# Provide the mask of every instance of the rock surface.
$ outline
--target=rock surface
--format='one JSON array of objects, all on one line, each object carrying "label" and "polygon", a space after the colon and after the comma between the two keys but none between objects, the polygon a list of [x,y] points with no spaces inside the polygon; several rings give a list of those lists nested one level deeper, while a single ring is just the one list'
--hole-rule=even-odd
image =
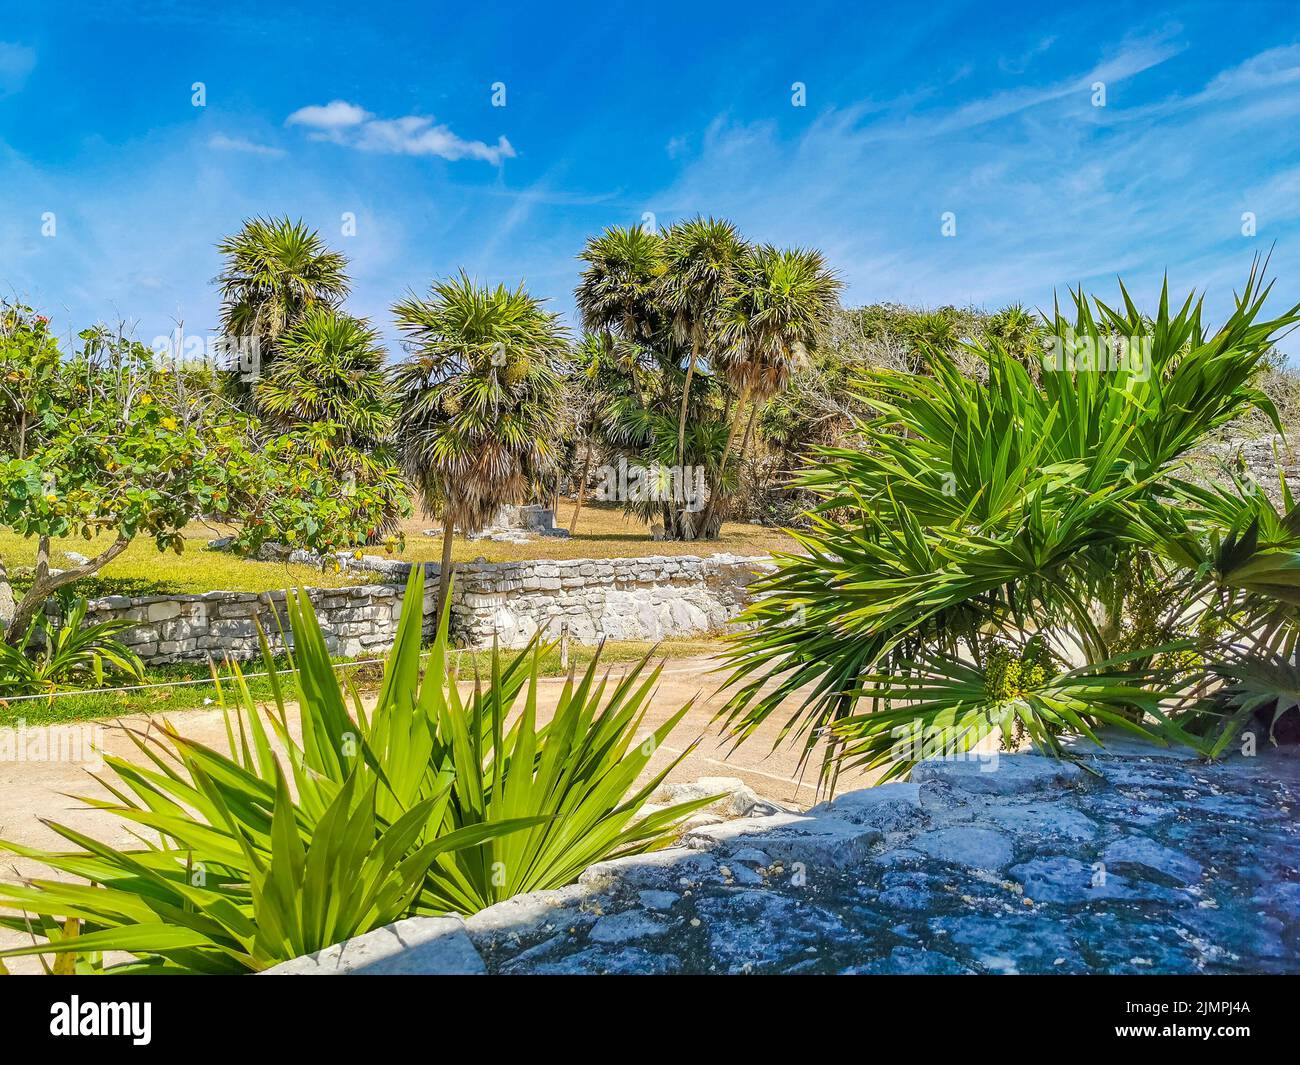
[{"label": "rock surface", "polygon": [[[697,786],[699,795],[727,792],[721,810],[748,808],[751,815],[685,830],[679,846],[593,865],[570,887],[516,897],[466,919],[462,932],[490,974],[733,973],[967,974],[971,973],[1300,973],[1300,753],[1293,748],[1208,766],[1176,753],[1136,747],[1124,754],[1079,752],[1078,766],[1029,754],[1003,755],[985,762],[929,762],[918,767],[913,780],[841,796],[804,814],[774,813],[716,780]],[[419,945],[401,971],[422,971]]]},{"label": "rock surface", "polygon": [[399,921],[343,943],[328,947],[316,953],[291,960],[264,971],[261,975],[406,975],[427,974],[450,975],[484,975],[486,971],[482,960],[466,932],[464,924],[458,917],[416,917]]},{"label": "rock surface", "polygon": [[1082,754],[1081,767],[1028,754],[1004,755],[991,762],[929,762],[917,768],[912,781],[844,795],[802,814],[753,815],[687,831],[683,847],[604,863],[587,871],[577,886],[529,897],[558,899],[545,929],[528,920],[495,923],[491,936],[475,930],[496,910],[537,906],[514,899],[466,922],[490,973],[860,973],[864,974],[1300,972],[1300,838],[1294,816],[1300,805],[1300,757],[1278,751],[1207,766],[1179,755],[1137,747],[1125,755]]}]

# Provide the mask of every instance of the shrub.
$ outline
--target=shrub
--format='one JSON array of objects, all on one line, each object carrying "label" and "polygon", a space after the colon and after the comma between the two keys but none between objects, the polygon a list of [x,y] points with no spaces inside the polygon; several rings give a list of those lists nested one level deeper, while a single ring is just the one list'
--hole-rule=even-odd
[{"label": "shrub", "polygon": [[33,617],[22,639],[13,645],[0,642],[0,697],[37,694],[58,690],[88,676],[99,686],[103,684],[106,668],[139,680],[143,678],[143,662],[115,635],[134,624],[128,620],[114,619],[86,625],[87,602],[81,599],[75,601],[61,623],[54,623],[43,613]]},{"label": "shrub", "polygon": [[[1208,612],[1244,633],[1279,626],[1294,630],[1300,599],[1300,517],[1288,498],[1284,515],[1244,482],[1207,492],[1177,477],[1179,465],[1205,436],[1253,407],[1277,423],[1276,411],[1255,385],[1276,336],[1300,320],[1300,306],[1268,321],[1260,313],[1269,291],[1254,268],[1230,318],[1216,332],[1205,329],[1196,299],[1171,307],[1166,290],[1154,317],[1142,316],[1122,287],[1122,309],[1076,294],[1071,319],[1057,312],[1047,331],[1064,352],[1104,352],[1116,336],[1139,342],[1142,357],[1111,366],[1062,360],[1034,375],[1001,340],[966,345],[988,373],[968,376],[942,348],[930,349],[930,376],[875,370],[863,384],[876,416],[861,426],[862,450],[824,448],[798,484],[818,497],[808,532],[795,534],[806,553],[783,557],[778,571],[762,580],[729,656],[735,692],[722,713],[742,739],[801,688],[800,705],[782,735],[800,738],[807,758],[826,735],[823,778],[832,783],[841,758],[904,775],[917,757],[916,732],[925,735],[924,754],[967,750],[996,728],[1020,727],[1037,746],[1059,755],[1062,730],[1090,736],[1104,723],[1162,742],[1190,743],[1210,753],[1215,748],[1183,718],[1204,713],[1205,688],[1187,669],[1205,663],[1216,632],[1190,624]],[[1167,593],[1168,617],[1141,643],[1121,615],[1134,590],[1128,576],[1139,557],[1151,560]],[[1021,668],[1034,637],[1046,647],[1032,685],[1006,686],[1007,654],[987,651],[1005,643]]]},{"label": "shrub", "polygon": [[[581,678],[570,676],[551,722],[536,725],[538,645],[506,662],[495,654],[490,676],[463,698],[447,665],[447,610],[420,677],[421,612],[404,613],[374,710],[365,712],[354,689],[340,684],[306,595],[289,603],[301,740],[296,738],[279,685],[269,708],[255,705],[238,669],[233,671],[225,753],[187,739],[169,725],[150,735],[131,733],[143,760],[106,757],[114,800],[82,799],[158,837],[135,849],[119,850],[60,824],[50,826],[79,850],[49,854],[11,843],[2,846],[88,884],[40,878],[0,886],[0,902],[26,912],[0,923],[46,939],[0,955],[51,954],[75,956],[77,971],[222,973],[259,970],[413,914],[471,913],[513,893],[563,885],[593,861],[663,846],[678,819],[711,799],[682,804],[637,820],[644,802],[681,755],[639,790],[632,784],[689,704],[643,741],[637,735],[658,674],[643,662],[610,689],[593,662]],[[416,568],[406,589],[406,603],[423,602],[423,571]],[[102,953],[125,950],[135,960],[105,968]],[[521,692],[525,703],[512,723],[511,716]]]}]

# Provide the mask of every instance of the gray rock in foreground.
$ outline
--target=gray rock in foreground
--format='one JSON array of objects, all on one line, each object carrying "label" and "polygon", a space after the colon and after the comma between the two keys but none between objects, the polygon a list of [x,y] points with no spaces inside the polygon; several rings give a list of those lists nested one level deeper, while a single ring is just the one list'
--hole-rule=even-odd
[{"label": "gray rock in foreground", "polygon": [[261,975],[415,975],[423,974],[467,976],[485,974],[487,969],[465,930],[463,922],[458,917],[416,917],[399,921],[348,941],[284,963],[264,971]]},{"label": "gray rock in foreground", "polygon": [[1300,973],[1300,756],[1273,751],[1212,766],[1142,747],[1120,755],[1079,750],[1091,772],[1030,754],[1002,755],[990,769],[977,762],[927,762],[916,768],[914,780],[843,795],[802,815],[778,813],[689,828],[677,847],[596,864],[570,886],[509,899],[447,929],[442,942],[410,944],[408,959],[391,957],[392,942],[376,931],[383,970],[372,969],[345,944],[348,968],[322,955],[328,971],[485,971],[504,974],[731,973],[959,974],[978,973]]}]

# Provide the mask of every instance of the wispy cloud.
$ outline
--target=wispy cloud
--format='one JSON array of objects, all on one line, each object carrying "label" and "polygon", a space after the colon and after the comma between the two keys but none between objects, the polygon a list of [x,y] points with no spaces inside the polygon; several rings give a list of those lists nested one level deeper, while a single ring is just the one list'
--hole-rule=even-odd
[{"label": "wispy cloud", "polygon": [[208,146],[216,150],[237,152],[268,157],[280,157],[286,154],[284,149],[268,145],[260,144],[242,137],[233,137],[218,133],[208,139]]},{"label": "wispy cloud", "polygon": [[36,53],[33,48],[17,43],[0,41],[0,95],[6,95],[20,91],[23,87],[36,64]]},{"label": "wispy cloud", "polygon": [[286,125],[306,127],[312,139],[328,141],[363,151],[418,156],[434,156],[449,160],[475,159],[498,165],[505,159],[516,157],[515,149],[503,135],[495,144],[461,138],[446,125],[437,123],[431,116],[410,115],[387,119],[377,117],[358,105],[339,99],[324,105],[310,105],[297,110],[286,119]]}]

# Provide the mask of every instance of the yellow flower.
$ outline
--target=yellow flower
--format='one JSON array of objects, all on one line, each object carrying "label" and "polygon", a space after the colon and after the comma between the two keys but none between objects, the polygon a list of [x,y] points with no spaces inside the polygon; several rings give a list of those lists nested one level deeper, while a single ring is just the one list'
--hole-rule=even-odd
[{"label": "yellow flower", "polygon": [[152,401],[152,395],[146,393],[141,396],[140,401],[141,405],[149,405]]},{"label": "yellow flower", "polygon": [[174,417],[166,417],[161,420],[162,426],[169,431],[173,431],[177,429],[178,423]]},{"label": "yellow flower", "polygon": [[52,504],[58,502],[58,496],[53,493],[47,493],[45,497],[46,501]]}]

